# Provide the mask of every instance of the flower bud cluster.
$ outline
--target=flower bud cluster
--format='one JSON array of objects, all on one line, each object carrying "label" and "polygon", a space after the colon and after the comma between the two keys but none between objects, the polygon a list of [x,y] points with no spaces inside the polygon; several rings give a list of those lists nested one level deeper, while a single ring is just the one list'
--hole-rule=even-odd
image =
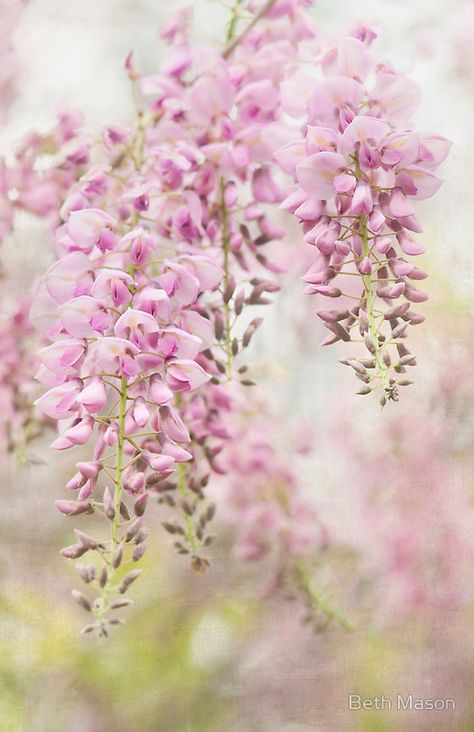
[{"label": "flower bud cluster", "polygon": [[275,154],[283,168],[294,177],[297,187],[281,205],[296,216],[303,229],[305,241],[315,249],[315,260],[304,276],[306,292],[327,298],[329,305],[316,312],[329,332],[323,343],[361,342],[367,352],[365,357],[345,360],[363,385],[358,394],[367,394],[378,389],[382,406],[389,400],[398,400],[398,388],[412,383],[403,375],[416,361],[404,343],[408,327],[425,319],[412,308],[428,299],[418,284],[428,275],[411,261],[412,257],[422,254],[425,248],[412,237],[422,230],[416,216],[415,201],[433,196],[442,183],[434,172],[448,153],[451,144],[440,135],[415,132],[410,119],[420,100],[420,89],[415,83],[399,74],[387,63],[376,61],[369,47],[377,34],[366,27],[359,27],[353,35],[325,54],[322,61],[323,79],[313,84],[307,110],[307,123],[304,136],[287,144]]}]

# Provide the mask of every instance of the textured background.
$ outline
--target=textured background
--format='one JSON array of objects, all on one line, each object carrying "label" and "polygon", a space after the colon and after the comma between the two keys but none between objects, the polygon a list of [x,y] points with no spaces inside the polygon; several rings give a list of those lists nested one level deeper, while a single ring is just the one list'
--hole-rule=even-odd
[{"label": "textured background", "polygon": [[[203,581],[188,578],[158,538],[151,554],[146,578],[140,587],[137,615],[110,644],[98,646],[77,637],[79,611],[70,607],[69,592],[74,572],[56,554],[66,531],[53,505],[68,472],[68,459],[46,453],[47,440],[33,449],[32,457],[47,457],[47,464],[4,464],[1,487],[0,672],[0,729],[4,732],[298,732],[473,730],[474,724],[472,702],[474,624],[469,603],[461,609],[419,614],[409,620],[370,623],[347,635],[338,629],[316,637],[302,627],[293,604],[259,601],[259,570],[229,565],[224,547],[212,574]],[[452,153],[440,172],[446,181],[438,195],[419,206],[428,251],[423,265],[429,271],[427,321],[418,337],[421,358],[415,385],[403,395],[402,414],[408,425],[413,415],[428,415],[437,398],[435,373],[451,348],[467,362],[451,378],[471,387],[473,254],[472,173],[474,163],[472,97],[474,76],[471,52],[473,5],[451,0],[321,0],[313,11],[323,32],[338,36],[359,20],[377,24],[383,32],[374,50],[421,84],[425,95],[416,117],[417,128],[439,132],[454,141]],[[132,47],[141,70],[153,71],[161,54],[156,30],[177,4],[166,0],[31,0],[14,35],[19,73],[16,94],[0,129],[0,151],[2,155],[29,128],[47,129],[57,108],[63,104],[84,110],[88,128],[131,119],[129,85],[122,71],[122,61]],[[308,490],[343,530],[358,507],[351,503],[351,460],[342,460],[335,434],[350,424],[370,450],[389,416],[353,397],[354,381],[336,362],[338,351],[317,348],[323,334],[297,279],[300,272],[291,273],[287,290],[269,314],[252,351],[259,376],[281,418],[305,417],[312,427],[315,452],[298,470]],[[44,234],[25,219],[3,251],[3,265],[12,278],[6,285],[6,293],[24,290],[51,260]],[[366,695],[408,693],[457,697],[457,713],[348,713],[347,694],[358,692]],[[194,40],[218,43],[228,14],[223,3],[195,0]],[[455,480],[457,488],[472,499],[473,469],[463,450]],[[472,412],[458,421],[456,431],[473,447]],[[472,595],[472,567],[468,565],[463,581]],[[414,477],[423,486],[423,474]]]}]

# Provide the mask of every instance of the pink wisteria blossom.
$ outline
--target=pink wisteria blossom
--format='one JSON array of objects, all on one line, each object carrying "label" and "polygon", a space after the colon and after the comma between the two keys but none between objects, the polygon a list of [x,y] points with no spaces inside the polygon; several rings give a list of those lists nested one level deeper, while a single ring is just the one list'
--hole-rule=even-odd
[{"label": "pink wisteria blossom", "polygon": [[243,356],[263,319],[250,308],[266,305],[280,288],[281,264],[271,245],[279,241],[287,262],[299,258],[285,211],[295,216],[316,256],[304,277],[308,294],[318,294],[337,304],[317,312],[329,332],[326,342],[361,340],[369,357],[347,361],[363,384],[361,395],[381,386],[381,403],[398,398],[398,387],[410,383],[401,374],[416,361],[403,342],[407,326],[424,320],[412,307],[427,298],[417,285],[427,275],[407,259],[424,251],[412,234],[421,231],[413,201],[431,197],[442,183],[434,171],[447,155],[450,143],[438,135],[413,132],[410,119],[421,97],[418,86],[372,56],[375,30],[362,25],[335,47],[327,49],[307,11],[309,0],[246,2],[246,24],[240,20],[239,2],[232,13],[223,49],[190,43],[191,8],[185,8],[161,30],[168,49],[157,71],[143,76],[130,53],[124,67],[132,85],[137,119],[128,127],[110,121],[97,136],[83,135],[81,115],[63,111],[51,133],[28,135],[11,160],[0,162],[1,239],[9,237],[18,210],[48,221],[55,261],[36,284],[30,317],[43,342],[31,369],[43,390],[30,409],[58,425],[52,448],[71,455],[74,464],[57,507],[65,517],[87,514],[107,524],[107,538],[97,538],[75,529],[76,541],[60,551],[67,559],[81,559],[78,570],[90,594],[75,592],[75,599],[93,618],[84,631],[106,635],[116,621],[113,611],[131,602],[121,597],[140,574],[137,565],[147,548],[146,508],[153,499],[161,506],[164,528],[197,574],[207,570],[213,537],[208,531],[216,506],[205,497],[208,484],[217,474],[230,483],[230,502],[241,519],[238,549],[247,560],[279,554],[276,576],[291,558],[291,573],[302,581],[309,605],[315,600],[307,580],[307,558],[325,548],[329,537],[312,503],[301,496],[293,469],[272,444],[270,412],[257,413],[247,388],[256,385]]},{"label": "pink wisteria blossom", "polygon": [[325,53],[322,63],[324,78],[313,85],[307,108],[307,125],[301,138],[290,141],[275,153],[284,170],[292,175],[297,186],[281,205],[297,217],[303,229],[305,241],[316,249],[314,262],[304,275],[307,293],[329,298],[330,307],[318,309],[317,314],[330,333],[323,341],[324,345],[342,341],[362,341],[368,353],[364,359],[351,358],[343,362],[352,367],[363,384],[360,395],[381,389],[380,403],[398,399],[398,389],[412,382],[401,376],[415,361],[404,342],[407,328],[425,320],[412,308],[428,298],[417,284],[428,275],[405,257],[421,255],[425,248],[412,237],[422,231],[413,202],[433,196],[442,182],[433,172],[449,153],[450,142],[440,135],[414,132],[411,118],[420,100],[421,91],[414,82],[399,74],[387,63],[377,62],[370,48],[377,33],[359,30]]}]

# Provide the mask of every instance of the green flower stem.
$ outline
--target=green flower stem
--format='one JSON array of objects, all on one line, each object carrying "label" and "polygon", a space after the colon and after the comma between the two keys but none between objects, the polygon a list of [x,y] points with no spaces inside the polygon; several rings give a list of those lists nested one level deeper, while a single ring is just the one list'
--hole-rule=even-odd
[{"label": "green flower stem", "polygon": [[[220,187],[221,189],[221,204],[222,226],[222,235],[224,259],[223,264],[224,273],[223,278],[223,287],[225,292],[229,282],[229,263],[230,245],[228,211],[225,201],[225,184],[224,179],[221,179]],[[225,340],[226,362],[226,375],[229,380],[232,376],[232,366],[233,360],[231,334],[231,319],[232,317],[230,303],[225,301],[224,305],[225,325]]]},{"label": "green flower stem", "polygon": [[239,19],[239,11],[243,4],[243,0],[236,0],[236,1],[232,9],[232,13],[230,21],[228,27],[226,38],[226,43],[230,43],[234,39],[238,21]]},{"label": "green flower stem", "polygon": [[[362,279],[364,286],[364,296],[368,321],[369,333],[374,345],[375,350],[374,357],[376,362],[378,374],[384,388],[388,390],[390,387],[388,374],[389,370],[382,358],[382,349],[378,338],[379,330],[374,304],[376,298],[373,287],[372,274],[362,275]],[[360,215],[360,226],[359,230],[362,244],[362,258],[368,257],[369,253],[367,222],[367,217],[364,215]]]},{"label": "green flower stem", "polygon": [[[192,517],[185,513],[184,515],[185,533],[186,539],[194,555],[198,551],[198,541],[195,532]],[[186,465],[183,463],[179,463],[177,467],[178,481],[177,485],[180,495],[184,498],[188,497],[188,490],[186,476]]]},{"label": "green flower stem", "polygon": [[122,481],[123,465],[123,452],[125,437],[125,419],[127,399],[127,383],[125,377],[121,376],[121,394],[119,407],[118,426],[118,435],[117,452],[114,483],[115,487],[114,498],[114,505],[115,513],[112,526],[113,543],[115,548],[119,542],[118,533],[119,529],[120,511],[123,489]]},{"label": "green flower stem", "polygon": [[326,617],[328,621],[334,620],[340,625],[347,630],[353,630],[354,626],[348,618],[324,596],[316,591],[313,580],[307,567],[303,562],[296,563],[296,574],[298,582],[305,593],[312,608],[318,610]]}]

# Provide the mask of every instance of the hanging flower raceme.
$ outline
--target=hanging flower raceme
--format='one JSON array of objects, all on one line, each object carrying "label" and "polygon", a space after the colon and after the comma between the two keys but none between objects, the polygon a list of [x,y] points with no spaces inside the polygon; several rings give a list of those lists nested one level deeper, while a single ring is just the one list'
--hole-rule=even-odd
[{"label": "hanging flower raceme", "polygon": [[[249,343],[262,318],[253,319],[240,337],[234,326],[246,306],[266,304],[278,285],[266,274],[280,272],[278,264],[263,254],[264,245],[283,236],[284,231],[271,224],[264,205],[279,203],[284,197],[271,171],[272,145],[266,138],[271,127],[278,127],[281,111],[276,82],[265,80],[264,57],[274,21],[282,31],[281,15],[241,39],[262,61],[243,69],[233,58],[233,48],[223,54],[199,49],[198,76],[191,80],[193,55],[186,44],[181,20],[178,31],[166,35],[172,46],[157,76],[141,79],[130,56],[126,64],[127,73],[150,104],[139,112],[135,131],[116,126],[105,128],[97,158],[71,186],[60,208],[61,222],[54,235],[58,259],[38,286],[32,318],[49,343],[39,353],[41,364],[37,376],[47,390],[35,403],[44,415],[58,422],[59,434],[52,447],[62,451],[91,444],[90,458],[79,461],[67,486],[74,496],[57,502],[59,511],[69,516],[85,513],[101,515],[110,525],[110,538],[102,541],[76,530],[77,541],[61,552],[72,560],[94,552],[98,560],[78,567],[83,580],[98,593],[95,600],[79,592],[75,599],[96,618],[87,628],[107,635],[111,612],[129,603],[121,598],[140,570],[122,574],[127,563],[139,561],[147,546],[143,516],[150,493],[156,493],[172,514],[163,522],[180,554],[189,555],[193,569],[200,573],[210,562],[200,553],[213,539],[205,532],[215,509],[201,506],[211,472],[223,472],[218,455],[230,435],[225,425],[226,413],[232,410],[231,379],[250,386],[245,365],[233,361]],[[214,103],[202,105],[204,83]],[[291,53],[285,51],[289,67],[295,65]]]},{"label": "hanging flower raceme", "polygon": [[[76,134],[76,123],[66,121],[47,174],[46,194],[36,164],[44,150],[43,143],[28,145],[24,175],[21,154],[14,171],[5,166],[1,190],[10,204],[6,230],[15,204],[51,219],[55,227],[54,244],[58,258],[38,285],[31,318],[45,339],[37,377],[45,388],[35,407],[59,426],[53,448],[82,451],[66,487],[72,494],[56,503],[64,515],[94,514],[108,523],[107,539],[76,530],[76,541],[61,551],[68,559],[82,559],[77,568],[92,594],[75,593],[76,601],[95,618],[85,629],[105,635],[116,620],[113,612],[131,603],[123,597],[140,572],[137,564],[146,550],[145,508],[153,495],[164,510],[164,527],[196,572],[206,570],[214,505],[205,503],[205,489],[212,475],[236,471],[236,460],[225,458],[225,447],[243,434],[235,429],[235,409],[241,403],[240,386],[254,385],[241,356],[263,319],[248,317],[248,307],[266,305],[279,286],[275,276],[282,270],[270,246],[287,233],[273,221],[275,210],[280,204],[301,220],[306,240],[316,248],[316,261],[305,276],[309,290],[341,303],[337,308],[318,312],[330,332],[327,342],[361,340],[369,351],[368,359],[348,361],[364,384],[361,394],[382,385],[382,401],[397,398],[398,374],[415,361],[403,342],[407,325],[422,321],[410,306],[425,297],[413,283],[426,275],[404,258],[422,251],[408,233],[419,229],[410,199],[430,196],[440,184],[433,171],[450,147],[442,137],[407,132],[419,89],[385,65],[375,66],[368,47],[374,34],[365,27],[322,58],[316,29],[305,12],[306,0],[273,0],[247,6],[255,15],[240,35],[237,2],[223,52],[190,45],[187,32],[189,13],[184,10],[162,30],[169,49],[157,73],[142,78],[129,55],[124,66],[134,87],[138,115],[134,127],[107,125],[95,146]],[[291,492],[292,477],[280,466],[270,476],[275,496],[270,511],[282,550],[298,555],[314,518]],[[272,541],[271,531],[261,536],[262,521],[254,514],[245,545],[255,552]],[[281,167],[295,178],[298,188],[284,201]],[[306,74],[301,63],[321,64],[326,77],[321,83]],[[309,109],[305,136],[295,141],[295,128]],[[371,74],[376,77],[369,93],[365,86]],[[280,482],[289,490],[281,503]],[[347,279],[355,288],[338,284]]]},{"label": "hanging flower raceme", "polygon": [[[339,609],[334,599],[330,600],[328,590],[332,596],[337,585],[345,586],[335,579],[337,567],[332,563],[330,581],[328,574],[330,548],[336,549],[336,542],[311,491],[305,492],[300,475],[304,459],[312,453],[307,425],[283,424],[262,400],[258,404],[258,412],[250,415],[248,405],[237,396],[237,404],[229,427],[232,436],[222,453],[221,462],[227,473],[227,490],[222,491],[217,503],[225,518],[236,532],[235,551],[240,558],[251,563],[265,559],[271,570],[265,585],[265,595],[283,591],[286,597],[299,600],[305,609],[305,622],[311,622],[317,630],[334,620],[346,628],[351,624]],[[322,579],[316,568],[324,561],[326,578]]]},{"label": "hanging flower raceme", "polygon": [[316,312],[330,333],[322,343],[362,341],[367,352],[366,357],[349,359],[342,362],[352,367],[364,385],[358,393],[367,394],[379,389],[381,404],[398,398],[398,387],[412,383],[402,374],[416,361],[404,342],[408,326],[421,323],[424,318],[413,309],[428,298],[418,285],[428,275],[410,259],[423,253],[425,247],[413,238],[413,233],[421,232],[414,203],[433,195],[442,183],[434,172],[449,152],[450,143],[440,135],[414,132],[410,119],[419,102],[420,90],[415,83],[397,73],[386,63],[376,63],[369,47],[376,34],[361,26],[355,34],[327,53],[322,62],[324,79],[314,84],[308,107],[308,122],[304,137],[286,144],[276,155],[283,168],[293,176],[298,186],[281,205],[296,216],[302,225],[305,241],[315,248],[316,259],[304,276],[307,293],[323,296],[329,304]]}]

